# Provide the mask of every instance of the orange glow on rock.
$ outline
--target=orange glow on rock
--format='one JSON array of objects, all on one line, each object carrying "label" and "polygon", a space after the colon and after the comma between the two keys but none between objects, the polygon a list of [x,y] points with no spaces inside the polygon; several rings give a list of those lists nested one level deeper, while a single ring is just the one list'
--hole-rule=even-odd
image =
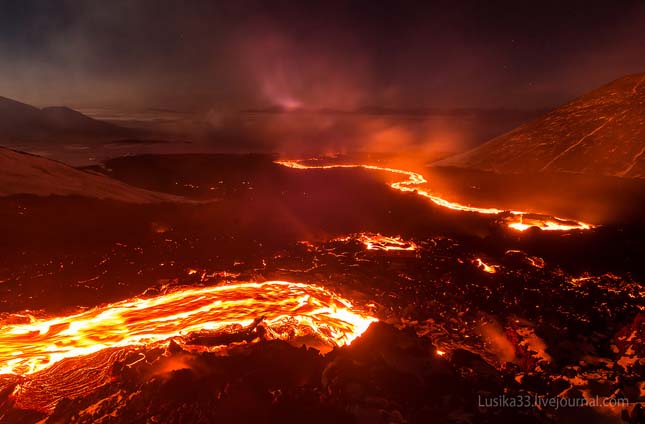
[{"label": "orange glow on rock", "polygon": [[484,262],[479,258],[476,258],[473,262],[476,266],[485,272],[493,274],[497,272],[497,266],[495,265],[489,265]]},{"label": "orange glow on rock", "polygon": [[363,233],[359,235],[358,240],[363,243],[368,250],[395,251],[416,251],[419,247],[413,242],[404,240],[400,237],[385,236],[380,234],[373,234]]}]

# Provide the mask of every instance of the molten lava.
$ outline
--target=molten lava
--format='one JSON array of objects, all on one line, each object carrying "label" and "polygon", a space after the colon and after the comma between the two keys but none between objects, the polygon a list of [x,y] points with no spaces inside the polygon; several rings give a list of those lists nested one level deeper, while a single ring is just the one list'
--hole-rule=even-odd
[{"label": "molten lava", "polygon": [[489,265],[484,262],[479,258],[477,258],[473,260],[473,262],[477,267],[485,272],[490,273],[492,274],[497,272],[497,267],[499,266],[493,265]]},{"label": "molten lava", "polygon": [[400,237],[394,237],[377,234],[362,233],[358,236],[358,240],[363,243],[368,250],[395,251],[414,251],[418,249],[418,246],[413,242],[404,240]]},{"label": "molten lava", "polygon": [[[300,161],[275,161],[280,165],[296,169],[323,169],[346,168],[360,168],[388,172],[407,177],[406,179],[389,184],[392,188],[404,192],[412,192],[427,199],[440,206],[454,210],[484,214],[498,215],[506,213],[512,216],[505,219],[507,227],[519,231],[524,231],[532,227],[537,227],[543,230],[559,230],[563,231],[574,230],[587,230],[594,227],[591,224],[554,217],[537,217],[537,215],[526,212],[505,210],[494,208],[481,208],[464,205],[446,200],[417,187],[428,182],[423,175],[415,172],[392,168],[363,164],[308,165],[304,164]],[[531,215],[530,219],[526,215]]]},{"label": "molten lava", "polygon": [[279,281],[271,281],[260,283],[242,283],[211,287],[188,288],[149,298],[135,298],[92,309],[73,315],[38,320],[30,315],[12,317],[13,322],[22,317],[26,323],[4,323],[0,336],[0,374],[30,374],[39,372],[62,360],[91,354],[110,348],[149,344],[204,330],[222,330],[239,328],[253,323],[254,319],[262,318],[270,337],[285,339],[313,334],[332,346],[347,345],[364,332],[375,319],[356,310],[350,302],[319,286]]}]

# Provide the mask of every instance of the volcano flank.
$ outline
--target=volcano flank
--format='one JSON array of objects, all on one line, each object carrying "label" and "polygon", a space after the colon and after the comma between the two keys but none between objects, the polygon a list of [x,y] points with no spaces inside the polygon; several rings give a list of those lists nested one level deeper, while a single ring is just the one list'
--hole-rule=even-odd
[{"label": "volcano flank", "polygon": [[639,178],[645,178],[645,77],[645,73],[622,77],[552,111],[538,120],[525,124],[470,151],[441,161],[440,165],[445,165],[508,173],[560,172]]}]

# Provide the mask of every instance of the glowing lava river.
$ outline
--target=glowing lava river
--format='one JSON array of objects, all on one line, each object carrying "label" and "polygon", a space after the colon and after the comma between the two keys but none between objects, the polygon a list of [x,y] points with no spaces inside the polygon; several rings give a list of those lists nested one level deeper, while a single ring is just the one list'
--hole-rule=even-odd
[{"label": "glowing lava river", "polygon": [[[422,410],[431,417],[445,409],[445,401],[428,400],[431,392],[455,401],[456,411],[471,411],[471,394],[493,387],[491,393],[505,393],[507,377],[514,376],[513,393],[525,393],[522,375],[538,375],[547,386],[557,380],[559,393],[586,390],[597,374],[607,381],[636,373],[641,345],[637,333],[642,307],[642,286],[618,275],[571,274],[551,256],[537,257],[541,250],[516,250],[518,237],[508,237],[510,245],[490,245],[444,234],[369,232],[296,232],[285,241],[280,236],[285,227],[260,222],[259,229],[268,228],[266,234],[252,231],[249,236],[223,235],[219,225],[208,231],[170,230],[159,234],[153,229],[147,239],[115,244],[77,259],[36,267],[26,255],[24,273],[16,272],[0,284],[16,286],[7,294],[30,296],[38,291],[55,299],[51,308],[71,307],[77,298],[92,308],[75,308],[48,315],[48,299],[25,302],[0,314],[0,422],[115,422],[141,422],[140,417],[156,417],[148,422],[229,422],[221,417],[234,412],[244,420],[254,407],[277,412],[320,405],[332,411],[370,407],[370,417],[380,414],[384,404],[393,411],[410,401],[407,418]],[[470,214],[483,214],[510,231],[524,231],[534,226],[547,231],[589,230],[591,224],[527,212],[461,205],[431,194],[424,176],[416,172],[365,164],[324,164],[315,162],[279,161],[282,170],[302,179],[304,170],[351,168],[382,174],[389,187],[428,204]],[[561,356],[568,354],[569,327],[593,335],[602,330],[605,343],[615,347],[583,373],[556,365]],[[472,374],[473,361],[483,364],[495,380]],[[609,308],[618,308],[623,319],[615,325]],[[175,420],[172,416],[193,413],[198,419]],[[580,355],[592,344],[585,338]],[[364,393],[357,401],[352,398],[358,390]],[[217,222],[209,209],[206,219]],[[222,215],[233,214],[222,206]]]},{"label": "glowing lava river", "polygon": [[315,169],[358,168],[387,172],[403,176],[406,179],[390,183],[391,188],[404,192],[411,192],[428,199],[439,206],[454,210],[492,215],[509,214],[504,220],[509,228],[520,231],[524,231],[532,227],[537,227],[543,230],[553,231],[586,230],[593,228],[592,224],[572,220],[520,211],[508,210],[493,208],[480,208],[449,201],[418,187],[429,182],[422,174],[416,172],[393,168],[364,164],[307,165],[297,160],[285,160],[276,162],[277,164],[291,168],[304,170]]},{"label": "glowing lava river", "polygon": [[[38,373],[65,359],[87,355],[111,348],[150,344],[202,331],[238,331],[260,319],[266,328],[267,338],[290,339],[301,336],[315,336],[331,346],[348,344],[363,333],[375,319],[354,309],[350,302],[318,286],[280,281],[270,281],[261,283],[242,283],[210,287],[187,288],[150,298],[136,298],[91,309],[74,315],[45,319],[39,319],[24,315],[25,323],[4,323],[0,337],[0,374],[15,374],[24,375]],[[13,321],[22,317],[14,314]]]},{"label": "glowing lava river", "polygon": [[[14,315],[11,322],[4,322],[0,337],[0,374],[28,375],[41,371],[64,359],[88,355],[110,348],[150,344],[201,331],[217,331],[242,328],[261,318],[270,338],[286,339],[306,335],[314,335],[332,347],[348,344],[366,330],[370,323],[376,320],[355,310],[350,302],[318,286],[277,281],[260,283],[243,283],[220,286],[182,289],[155,297],[130,299],[92,309],[73,315],[39,320],[29,315]],[[440,206],[454,210],[486,214],[506,214],[505,221],[509,228],[522,231],[535,225],[543,230],[583,230],[593,228],[590,224],[516,211],[506,211],[494,208],[478,208],[448,201],[416,187],[428,183],[422,174],[410,171],[364,164],[306,165],[298,161],[277,161],[279,165],[299,169],[360,168],[391,173],[404,176],[404,180],[391,183],[391,187],[403,192],[411,192],[428,199]],[[361,239],[368,250],[416,250],[415,244],[396,238],[381,236],[377,239]],[[495,268],[481,264],[487,272],[494,272]]]}]

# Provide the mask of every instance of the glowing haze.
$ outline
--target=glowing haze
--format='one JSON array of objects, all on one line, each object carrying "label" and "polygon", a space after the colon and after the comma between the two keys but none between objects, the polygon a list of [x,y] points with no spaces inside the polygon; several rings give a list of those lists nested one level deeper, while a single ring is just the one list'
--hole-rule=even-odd
[{"label": "glowing haze", "polygon": [[160,108],[175,110],[235,110],[258,107],[351,109],[368,106],[406,109],[424,107],[551,107],[618,76],[641,71],[645,68],[640,42],[645,35],[642,23],[645,9],[640,2],[593,4],[578,2],[544,4],[537,8],[522,2],[476,3],[466,2],[386,3],[354,2],[216,2],[200,0],[189,2],[144,0],[133,2],[43,2],[28,0],[3,4],[0,17],[0,95],[39,105],[63,104],[71,107]]},{"label": "glowing haze", "polygon": [[467,150],[510,130],[549,109],[617,77],[645,69],[640,41],[645,37],[645,7],[637,2],[603,5],[572,2],[534,7],[524,2],[485,4],[466,2],[384,3],[356,2],[233,2],[150,0],[131,2],[42,2],[28,0],[3,4],[0,15],[0,95],[38,106],[65,105],[97,117],[114,116],[127,126],[144,116],[155,124],[154,131],[170,131],[173,138],[214,143],[219,151],[277,151],[297,155],[355,151],[388,152],[412,149],[421,151],[429,161]]}]

